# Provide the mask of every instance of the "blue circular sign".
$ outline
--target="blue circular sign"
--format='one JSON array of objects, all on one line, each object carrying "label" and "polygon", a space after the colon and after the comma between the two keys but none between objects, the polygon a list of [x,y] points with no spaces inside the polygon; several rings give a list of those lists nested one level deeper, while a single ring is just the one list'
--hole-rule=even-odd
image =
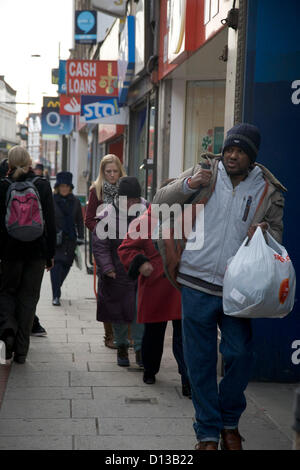
[{"label": "blue circular sign", "polygon": [[95,25],[95,17],[93,13],[88,11],[84,11],[78,15],[77,20],[77,24],[80,29],[86,34],[90,31],[92,30]]}]

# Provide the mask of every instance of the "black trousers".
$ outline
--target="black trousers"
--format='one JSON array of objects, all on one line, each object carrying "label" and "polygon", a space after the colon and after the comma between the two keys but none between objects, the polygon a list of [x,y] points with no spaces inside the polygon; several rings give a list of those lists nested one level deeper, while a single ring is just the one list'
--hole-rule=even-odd
[{"label": "black trousers", "polygon": [[[163,352],[165,332],[167,324],[167,322],[160,322],[156,323],[145,323],[144,335],[142,342],[142,359],[146,376],[155,376],[159,370]],[[186,367],[183,354],[182,339],[182,331],[181,320],[172,320],[173,328],[173,334],[172,343],[173,353],[178,366],[178,371],[181,376],[182,385],[189,383]]]},{"label": "black trousers", "polygon": [[60,261],[55,261],[54,263],[54,267],[50,270],[52,288],[53,296],[53,298],[60,298],[61,296],[61,289],[62,285],[68,274],[72,265],[73,264],[66,264]]},{"label": "black trousers", "polygon": [[26,261],[2,260],[1,265],[0,302],[0,339],[8,333],[12,334],[15,338],[14,350],[17,355],[26,356],[29,348],[31,331],[36,308],[40,295],[40,290],[44,272],[46,261],[42,259],[35,259]]}]

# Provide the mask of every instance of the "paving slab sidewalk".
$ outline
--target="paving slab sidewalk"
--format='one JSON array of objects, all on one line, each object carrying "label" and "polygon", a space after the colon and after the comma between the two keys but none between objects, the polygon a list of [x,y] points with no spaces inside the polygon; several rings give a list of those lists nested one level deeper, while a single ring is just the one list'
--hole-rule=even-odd
[{"label": "paving slab sidewalk", "polygon": [[[191,401],[181,395],[180,380],[171,348],[171,326],[167,328],[164,356],[156,384],[150,386],[143,383],[142,372],[134,362],[134,352],[130,350],[131,367],[122,369],[116,365],[116,352],[103,346],[103,326],[95,320],[96,303],[94,297],[92,276],[73,267],[63,287],[62,307],[52,307],[51,302],[51,289],[49,275],[45,274],[37,312],[42,324],[47,330],[48,336],[44,338],[32,338],[27,363],[23,365],[0,366],[0,449],[67,450],[101,449],[106,450],[193,450],[195,443],[193,424],[194,411]],[[246,439],[244,449],[290,450],[292,446],[293,401],[296,385],[251,383],[247,390],[248,407],[241,420],[240,429]]]}]

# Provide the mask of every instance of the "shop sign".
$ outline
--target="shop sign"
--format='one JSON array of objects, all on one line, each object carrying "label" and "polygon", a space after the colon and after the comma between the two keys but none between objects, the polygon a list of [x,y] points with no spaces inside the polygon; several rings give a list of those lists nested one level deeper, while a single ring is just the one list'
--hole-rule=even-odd
[{"label": "shop sign", "polygon": [[58,88],[58,92],[61,94],[66,94],[66,60],[60,60],[59,63],[59,73]]},{"label": "shop sign", "polygon": [[58,81],[59,79],[58,74],[59,76],[59,70],[58,68],[54,68],[53,70],[52,68],[52,84],[58,85]]},{"label": "shop sign", "polygon": [[42,134],[53,134],[66,135],[71,133],[73,129],[73,120],[72,116],[64,116],[60,115],[58,108],[48,108],[42,107]]},{"label": "shop sign", "polygon": [[75,96],[82,95],[111,96],[118,96],[117,64],[117,61],[78,60],[68,60],[66,66],[66,80],[67,84],[66,89],[66,94]]},{"label": "shop sign", "polygon": [[145,65],[145,0],[141,0],[136,4],[135,23],[135,76],[144,69]]},{"label": "shop sign", "polygon": [[119,102],[122,104],[126,103],[127,99],[128,91],[133,75],[134,77],[135,55],[135,20],[134,16],[128,16],[126,20],[124,28],[121,34],[120,41],[119,55],[118,66],[118,78],[119,98]]},{"label": "shop sign", "polygon": [[92,0],[92,7],[103,12],[110,14],[110,15],[122,18],[126,15],[127,0]]},{"label": "shop sign", "polygon": [[48,97],[43,97],[43,108],[59,108],[60,106],[60,98],[58,97],[50,97],[46,96]]},{"label": "shop sign", "polygon": [[42,134],[42,140],[47,141],[58,141],[60,140],[60,136],[57,134]]},{"label": "shop sign", "polygon": [[60,114],[63,115],[80,115],[81,107],[80,101],[80,97],[73,96],[61,95],[60,98]]},{"label": "shop sign", "polygon": [[109,124],[128,124],[128,109],[120,107],[117,98],[105,98],[101,97],[81,96],[81,111],[80,122],[91,123],[101,123],[101,122]]},{"label": "shop sign", "polygon": [[81,114],[80,121],[88,123],[97,123],[102,122],[110,124],[124,124],[128,122],[128,111],[120,107],[117,98],[105,98],[101,97],[81,96]]},{"label": "shop sign", "polygon": [[76,10],[75,13],[75,44],[97,44],[97,12],[89,10]]}]

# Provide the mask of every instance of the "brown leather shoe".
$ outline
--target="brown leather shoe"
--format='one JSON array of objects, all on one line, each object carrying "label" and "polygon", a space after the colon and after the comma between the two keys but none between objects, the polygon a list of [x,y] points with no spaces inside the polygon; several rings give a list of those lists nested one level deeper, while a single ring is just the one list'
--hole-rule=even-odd
[{"label": "brown leather shoe", "polygon": [[242,441],[246,440],[239,434],[238,428],[234,428],[236,429],[223,429],[221,432],[221,440],[220,444],[221,446],[221,450],[243,450],[242,445]]},{"label": "brown leather shoe", "polygon": [[196,450],[218,450],[218,443],[214,441],[208,441],[202,442],[200,441],[196,444],[195,449]]}]

